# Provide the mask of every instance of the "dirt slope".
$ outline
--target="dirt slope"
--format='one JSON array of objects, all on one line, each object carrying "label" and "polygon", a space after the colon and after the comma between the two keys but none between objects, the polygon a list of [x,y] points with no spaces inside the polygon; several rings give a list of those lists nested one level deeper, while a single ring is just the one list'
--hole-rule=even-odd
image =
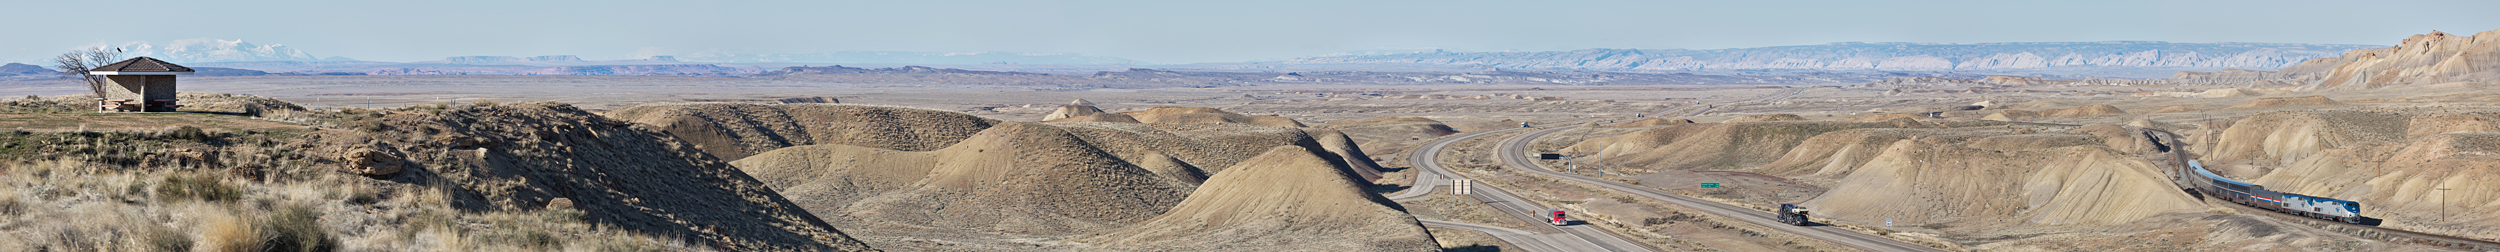
[{"label": "dirt slope", "polygon": [[1120,123],[1141,123],[1134,118],[1124,114],[1108,113],[1093,114],[1048,120],[1043,122],[1097,122]]},{"label": "dirt slope", "polygon": [[754,160],[735,161],[739,168],[760,176],[813,212],[852,220],[939,228],[984,230],[1028,234],[1073,234],[1113,228],[1157,215],[1181,199],[1192,186],[1140,168],[1089,145],[1067,131],[1037,123],[1002,123],[957,144],[940,150],[920,152],[869,149],[839,145],[812,145],[759,154]]},{"label": "dirt slope", "polygon": [[2410,121],[2408,117],[2395,113],[2343,110],[2323,111],[2291,111],[2262,113],[2235,121],[2219,135],[2219,141],[2207,146],[2208,150],[2195,152],[2205,156],[2201,159],[2211,163],[2225,163],[2255,159],[2257,163],[2278,164],[2300,159],[2319,151],[2375,141],[2392,141],[2401,139],[2408,131],[2405,124]]},{"label": "dirt slope", "polygon": [[2003,225],[2025,223],[2056,225],[2080,224],[2101,225],[2130,222],[2166,212],[2205,210],[2205,206],[2173,187],[2153,164],[2098,146],[2077,146],[2035,150],[2004,151],[1899,139],[1823,195],[1804,203],[1809,208],[1821,209],[1817,215],[1866,223],[1879,223],[1888,218],[1904,223],[1953,223],[1957,225]]},{"label": "dirt slope", "polygon": [[994,124],[996,120],[955,112],[924,109],[863,105],[823,104],[790,104],[774,105],[731,103],[664,103],[639,105],[607,113],[610,117],[650,126],[697,145],[706,152],[725,160],[738,160],[753,154],[791,146],[822,144],[840,144],[915,151],[932,150],[950,145]]},{"label": "dirt slope", "polygon": [[2438,31],[2410,36],[2391,48],[2353,50],[2338,58],[2325,58],[2313,59],[2292,67],[2287,67],[2284,71],[2325,71],[2330,75],[2318,84],[2326,89],[2371,89],[2391,86],[2500,80],[2500,59],[2500,30],[2480,32],[2471,36],[2459,36]]},{"label": "dirt slope", "polygon": [[1646,129],[1623,135],[1590,139],[1570,146],[1560,151],[1585,155],[1584,160],[1651,169],[1709,170],[1751,169],[1756,166],[1776,161],[1783,153],[1807,139],[1826,132],[1864,128],[1903,128],[1930,127],[1930,125],[1906,118],[1901,118],[1885,122],[1819,122],[1811,121],[1688,124]]},{"label": "dirt slope", "polygon": [[2096,116],[2119,115],[2127,114],[2127,112],[2110,105],[2102,104],[2097,105],[2080,106],[2054,110],[2043,111],[2047,116],[2054,117],[2079,117]]},{"label": "dirt slope", "polygon": [[1768,115],[1752,115],[1729,119],[1722,122],[1723,123],[1750,122],[1786,121],[1802,121],[1807,119],[1801,116],[1790,114],[1770,114]]},{"label": "dirt slope", "polygon": [[662,132],[602,116],[559,103],[530,103],[493,106],[458,106],[437,111],[413,110],[394,111],[372,120],[354,121],[339,127],[358,130],[323,130],[306,135],[306,140],[323,143],[306,149],[310,153],[371,153],[339,157],[338,164],[348,166],[402,166],[407,169],[389,178],[394,182],[418,184],[440,183],[452,187],[455,207],[476,211],[536,210],[561,197],[587,213],[587,219],[606,227],[714,242],[737,250],[867,250],[866,246],[790,202],[754,178]]},{"label": "dirt slope", "polygon": [[1334,167],[1313,150],[1295,146],[1279,146],[1216,175],[1169,212],[1142,223],[1085,239],[1106,250],[1136,251],[1438,251],[1438,247],[1417,221],[1394,203],[1362,189],[1362,183],[1352,175]]},{"label": "dirt slope", "polygon": [[1421,117],[1381,117],[1368,119],[1324,123],[1315,127],[1340,131],[1364,148],[1366,156],[1394,155],[1423,142],[1447,135],[1459,133],[1456,129],[1440,121]]},{"label": "dirt slope", "polygon": [[[2500,189],[2500,183],[2489,183],[2500,176],[2500,159],[2488,155],[2500,151],[2500,133],[2490,132],[2484,122],[2492,113],[2429,113],[2407,116],[2399,114],[2344,111],[2268,113],[2234,123],[2233,129],[2250,129],[2243,132],[2270,132],[2262,129],[2277,129],[2268,134],[2224,134],[2224,148],[2246,149],[2255,146],[2289,150],[2288,155],[2260,156],[2253,160],[2284,160],[2277,162],[2249,162],[2275,169],[2237,178],[2265,185],[2271,190],[2352,200],[2364,203],[2364,215],[2387,220],[2383,226],[2488,239],[2500,239],[2500,216],[2488,213],[2500,204],[2500,194],[2484,193]],[[2346,123],[2319,126],[2319,119]],[[2205,158],[2209,163],[2228,159],[2218,156]],[[2441,217],[2441,211],[2454,214]]]},{"label": "dirt slope", "polygon": [[1121,113],[1134,117],[1138,121],[1148,123],[1237,123],[1276,127],[1306,127],[1306,125],[1288,118],[1273,116],[1251,116],[1228,112],[1212,108],[1182,107],[1156,107],[1142,111]]},{"label": "dirt slope", "polygon": [[1318,134],[1314,136],[1324,151],[1340,157],[1347,168],[1354,172],[1365,181],[1379,180],[1382,176],[1379,165],[1364,153],[1361,147],[1345,134],[1334,130],[1314,130]]},{"label": "dirt slope", "polygon": [[2236,104],[2223,109],[2267,109],[2306,106],[2339,105],[2344,104],[2322,96],[2306,96],[2304,97],[2285,97],[2261,98]]},{"label": "dirt slope", "polygon": [[1052,121],[1066,118],[1079,117],[1100,114],[1104,114],[1104,111],[1092,105],[1078,105],[1073,104],[1069,105],[1064,105],[1043,117],[1040,121]]},{"label": "dirt slope", "polygon": [[1958,141],[2007,133],[2000,131],[1982,131],[1947,129],[1884,128],[1842,130],[1816,135],[1801,142],[1789,150],[1777,160],[1763,166],[1755,172],[1774,175],[1792,177],[1810,176],[1833,179],[1845,176],[1895,142],[1900,140],[1916,138],[1945,138],[1937,141]]},{"label": "dirt slope", "polygon": [[1688,119],[1674,119],[1652,118],[1603,126],[1610,128],[1631,128],[1650,127],[1670,125],[1681,124],[1689,124],[1694,122]]}]

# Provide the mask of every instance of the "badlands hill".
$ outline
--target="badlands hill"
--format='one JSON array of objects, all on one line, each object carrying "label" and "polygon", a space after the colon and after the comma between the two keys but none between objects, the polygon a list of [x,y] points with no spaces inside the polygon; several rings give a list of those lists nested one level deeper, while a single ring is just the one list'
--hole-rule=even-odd
[{"label": "badlands hill", "polygon": [[[1205,201],[1197,204],[1241,204],[1306,207],[1314,202],[1288,201],[1230,202],[1234,200],[1273,200],[1269,198],[1199,199],[1194,192],[1241,167],[1272,167],[1276,165],[1248,165],[1274,148],[1289,147],[1318,162],[1293,161],[1292,172],[1320,172],[1345,182],[1317,184],[1351,192],[1366,192],[1377,175],[1376,167],[1349,138],[1336,131],[1255,125],[1213,120],[1183,123],[1027,122],[997,122],[940,149],[912,150],[845,144],[800,145],[767,151],[733,162],[737,168],[756,175],[807,210],[832,221],[871,244],[889,250],[970,250],[1077,249],[1059,241],[1137,227],[1139,223],[1162,216],[1187,201]],[[1268,244],[1270,249],[1334,250],[1330,239],[1304,236],[1306,243]],[[1198,108],[1158,108],[1195,113],[1164,113],[1156,115],[1232,114],[1218,110]],[[1407,220],[1414,232],[1390,237],[1428,237],[1400,210],[1393,215]],[[875,143],[915,136],[899,135],[862,135]],[[894,121],[852,120],[828,124],[888,124]],[[1284,183],[1253,175],[1259,181],[1227,183]],[[1197,243],[1163,243],[1156,246],[1193,246]],[[656,105],[698,108],[704,104]],[[859,107],[863,109],[914,110],[905,108]],[[1206,116],[1197,118],[1224,119],[1228,116]]]},{"label": "badlands hill", "polygon": [[[1843,157],[1828,162],[1823,173],[1837,173],[1829,169],[1857,169],[1837,181],[1829,192],[1804,203],[1807,208],[1849,210],[1821,212],[1825,217],[1858,220],[1894,219],[1908,223],[1953,223],[1957,225],[1997,226],[2026,223],[2054,225],[2079,224],[2105,225],[2131,222],[2167,212],[2203,210],[2206,206],[2171,186],[2160,167],[2097,144],[2073,145],[2075,141],[2059,141],[2078,137],[2028,137],[1996,136],[1976,139],[1967,145],[1922,141],[1936,138],[1898,140],[1853,164]],[[1998,146],[2068,146],[2038,149],[2014,147],[2010,150],[1975,148],[1992,144]]]},{"label": "badlands hill", "polygon": [[989,128],[962,142],[939,150],[916,152],[836,144],[802,146],[769,152],[734,164],[758,176],[769,178],[768,183],[820,215],[918,227],[990,231],[1021,234],[1046,234],[1061,235],[1114,228],[1151,218],[1181,200],[1195,185],[1149,171],[1094,147],[1064,129],[1033,123],[1008,123]]},{"label": "badlands hill", "polygon": [[1737,169],[1761,165],[1778,159],[1782,153],[1807,139],[1826,132],[1863,128],[1918,128],[1935,126],[1907,118],[1899,118],[1888,121],[1876,122],[1771,121],[1758,122],[1675,124],[1636,131],[1622,135],[1589,139],[1560,150],[1567,153],[1578,153],[1586,160],[1651,169],[1699,170],[1718,170]]},{"label": "badlands hill", "polygon": [[[2210,142],[2200,153],[2211,153],[2201,160],[2237,174],[2237,178],[2265,185],[2272,190],[2367,202],[2373,217],[2385,219],[2388,227],[2453,234],[2484,239],[2500,239],[2500,219],[2486,213],[2500,198],[2488,193],[2459,193],[2444,195],[2435,188],[2449,188],[2449,192],[2486,192],[2500,189],[2488,181],[2500,178],[2500,160],[2487,155],[2500,149],[2500,126],[2500,114],[2470,109],[2421,110],[2355,109],[2267,112],[2229,122],[2215,137],[2199,139]],[[2443,211],[2460,214],[2453,216],[2438,216]]]},{"label": "badlands hill", "polygon": [[176,250],[187,247],[210,251],[427,250],[600,250],[870,251],[874,250],[780,196],[760,181],[666,133],[556,103],[442,105],[380,110],[305,111],[293,104],[260,97],[185,93],[182,98],[207,113],[133,114],[29,111],[28,106],[67,106],[89,98],[11,99],[9,121],[21,128],[0,138],[12,143],[0,157],[0,168],[11,180],[89,185],[58,192],[111,197],[23,197],[33,184],[0,184],[0,202],[13,222],[0,230],[0,247],[53,251]]},{"label": "badlands hill", "polygon": [[2459,36],[2438,31],[2407,37],[2394,47],[2355,50],[2345,53],[2340,57],[2311,59],[2299,65],[2283,69],[2282,72],[2323,72],[2328,74],[2316,84],[2322,89],[2367,89],[2401,85],[2435,84],[2453,82],[2479,82],[2500,81],[2500,30],[2479,32],[2473,36]]},{"label": "badlands hill", "polygon": [[1087,239],[1098,242],[1103,249],[1126,251],[1439,251],[1438,247],[1415,219],[1393,202],[1361,189],[1367,183],[1342,169],[1333,169],[1330,160],[1314,154],[1321,152],[1296,146],[1279,146],[1217,174],[1170,211],[1151,220]]},{"label": "badlands hill", "polygon": [[375,131],[323,130],[303,136],[314,144],[305,148],[310,153],[340,153],[349,166],[402,167],[403,173],[389,178],[395,182],[415,184],[438,183],[450,186],[454,207],[474,211],[539,209],[561,198],[587,213],[586,218],[603,226],[717,242],[730,248],[765,250],[866,250],[864,246],[774,192],[766,184],[663,133],[560,104],[532,103],[497,106],[464,106],[437,111],[407,110],[381,113],[377,119],[345,122],[338,127]]},{"label": "badlands hill", "polygon": [[1277,127],[1305,127],[1306,125],[1292,119],[1272,115],[1266,116],[1252,116],[1223,111],[1211,108],[1175,107],[1156,107],[1141,111],[1120,113],[1136,119],[1140,122],[1151,123],[1235,123]]},{"label": "badlands hill", "polygon": [[645,104],[606,113],[610,117],[650,126],[692,143],[714,156],[733,161],[762,152],[785,147],[821,144],[839,144],[911,151],[928,151],[951,145],[999,122],[995,120],[954,112],[924,109],[854,105],[811,104],[771,105],[728,103],[690,103],[686,104]]},{"label": "badlands hill", "polygon": [[[1937,124],[1903,117],[1874,122],[1783,121],[1726,123],[1671,124],[1632,131],[1623,135],[1585,140],[1563,150],[1587,155],[1582,160],[1649,170],[1731,170],[1795,178],[1831,189],[1802,203],[1828,218],[1880,222],[1886,218],[1908,223],[1948,223],[1953,226],[2067,225],[2072,224],[2110,225],[2133,222],[2166,213],[2205,210],[2203,204],[2171,187],[2163,169],[2134,155],[2154,153],[2149,140],[2127,127],[2103,124],[2077,128],[2060,134],[2013,129],[1984,122]],[[2096,106],[2083,106],[2078,110],[2097,111]]]},{"label": "badlands hill", "polygon": [[1418,144],[1443,136],[1460,133],[1455,129],[1441,121],[1420,117],[1383,117],[1369,119],[1329,122],[1316,126],[1342,132],[1365,150],[1365,154],[1373,156],[1395,155]]}]

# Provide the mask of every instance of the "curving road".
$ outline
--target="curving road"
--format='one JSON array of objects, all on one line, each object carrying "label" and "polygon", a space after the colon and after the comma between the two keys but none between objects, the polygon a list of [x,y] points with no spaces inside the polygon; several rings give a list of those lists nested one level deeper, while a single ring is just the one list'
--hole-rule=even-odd
[{"label": "curving road", "polygon": [[1827,226],[1795,226],[1777,222],[1773,213],[1670,193],[1650,188],[1625,184],[1614,181],[1568,174],[1548,169],[1524,155],[1530,151],[1528,145],[1536,139],[1551,133],[1579,127],[1574,125],[1540,130],[1514,137],[1502,143],[1499,148],[1503,161],[1507,166],[1541,175],[1583,183],[1681,206],[1731,220],[1759,225],[1772,229],[1867,251],[1943,251],[1933,248]]},{"label": "curving road", "polygon": [[[1535,231],[1525,231],[1480,225],[1470,226],[1451,225],[1461,223],[1442,221],[1428,221],[1425,225],[1473,230],[1486,233],[1530,251],[1660,251],[1647,245],[1617,236],[1608,231],[1590,225],[1553,226],[1534,224],[1528,226]],[[1464,176],[1448,170],[1436,162],[1439,152],[1453,143],[1493,133],[1521,130],[1526,128],[1507,129],[1463,134],[1440,139],[1413,150],[1408,157],[1409,163],[1421,170],[1417,173],[1414,185],[1404,192],[1389,197],[1394,200],[1429,195],[1434,187],[1451,184],[1450,180]],[[1543,223],[1543,210],[1551,208],[1525,199],[1498,188],[1481,184],[1471,184],[1472,197],[1493,207],[1501,212],[1527,223]]]},{"label": "curving road", "polygon": [[[1482,232],[1527,251],[1661,251],[1654,247],[1614,234],[1610,231],[1587,225],[1560,226],[1530,225],[1531,231],[1469,223],[1419,219],[1424,225]],[[1409,151],[1406,158],[1413,167],[1422,168],[1415,176],[1409,190],[1387,197],[1391,199],[1405,199],[1429,195],[1436,187],[1453,185],[1452,179],[1465,177],[1443,167],[1437,162],[1439,153],[1453,143],[1490,134],[1531,128],[1511,128],[1507,129],[1468,133],[1442,138]],[[1473,198],[1492,206],[1508,215],[1528,223],[1543,223],[1543,210],[1548,208],[1491,186],[1472,184]],[[1514,160],[1524,158],[1506,143],[1497,153],[1508,167],[1525,171],[1552,173],[1533,164]],[[1806,88],[1790,88],[1761,97],[1727,103],[1764,102],[1788,98],[1802,93]],[[1701,104],[1695,103],[1667,109],[1649,116],[1654,117]],[[1531,134],[1537,136],[1578,126],[1548,128]],[[1720,106],[1711,107],[1682,115],[1689,116],[1708,112]],[[1567,125],[1596,119],[1585,119],[1576,121],[1553,123],[1547,125]],[[1724,216],[1737,216],[1721,213],[1712,213]]]}]

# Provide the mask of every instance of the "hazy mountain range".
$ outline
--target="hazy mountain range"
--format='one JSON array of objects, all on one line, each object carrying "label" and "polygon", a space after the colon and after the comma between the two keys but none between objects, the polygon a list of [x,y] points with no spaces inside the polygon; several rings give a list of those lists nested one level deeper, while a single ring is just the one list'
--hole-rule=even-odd
[{"label": "hazy mountain range", "polygon": [[146,56],[177,63],[218,62],[293,61],[352,61],[352,59],[340,57],[320,58],[308,53],[279,44],[257,44],[239,40],[229,40],[200,38],[175,40],[162,45],[157,45],[142,41],[107,46],[123,50],[123,56]]},{"label": "hazy mountain range", "polygon": [[1816,45],[1700,50],[1668,49],[1596,49],[1531,52],[1426,52],[1395,54],[1355,54],[1299,58],[1280,62],[1287,64],[1395,64],[1460,65],[1525,69],[1566,69],[1608,71],[1679,72],[1706,71],[1779,70],[1832,71],[1924,71],[1973,72],[2023,70],[2169,69],[2174,70],[2242,69],[2269,70],[2290,66],[2311,58],[2334,57],[2351,50],[2385,46],[2360,45],[2264,43],[2179,43],[2134,41],[1951,44],[1915,43],[1837,43]]},{"label": "hazy mountain range", "polygon": [[[1368,51],[1255,62],[1162,65],[1167,68],[1215,71],[1283,71],[1278,69],[1333,69],[1381,71],[1380,67],[1431,69],[1495,69],[1779,75],[1821,72],[1873,73],[1890,72],[1931,72],[1977,74],[2046,74],[2113,77],[2165,77],[2176,71],[2209,71],[2223,69],[2275,70],[2315,58],[2333,58],[2351,50],[2385,46],[2361,45],[2266,43],[2180,43],[2133,41],[1948,44],[1924,43],[1857,43],[1702,50],[1670,49],[1598,49],[1528,52],[1458,52],[1435,50]],[[960,68],[1011,71],[1076,67],[1081,72],[1130,68],[1144,63],[1122,58],[1064,53],[858,51],[785,54],[755,53],[702,53],[619,60],[586,60],[572,55],[524,56],[456,56],[437,61],[403,62],[370,62],[337,57],[322,58],[278,44],[255,44],[240,40],[186,39],[158,45],[137,41],[120,45],[126,55],[155,57],[177,63],[288,73],[447,74],[606,74],[729,75],[761,73],[761,67],[814,64],[955,66]],[[590,66],[637,66],[625,71]]]}]

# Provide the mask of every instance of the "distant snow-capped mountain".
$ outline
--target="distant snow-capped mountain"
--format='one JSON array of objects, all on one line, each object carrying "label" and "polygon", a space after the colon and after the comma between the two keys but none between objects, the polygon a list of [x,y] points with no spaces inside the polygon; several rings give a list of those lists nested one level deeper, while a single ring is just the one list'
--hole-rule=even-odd
[{"label": "distant snow-capped mountain", "polygon": [[[157,45],[142,41],[121,44],[117,47],[124,51],[123,56],[146,56],[177,63],[240,62],[279,61],[326,61],[308,53],[278,44],[257,44],[244,41],[200,38],[175,40],[162,45]],[[328,60],[351,60],[335,56]]]},{"label": "distant snow-capped mountain", "polygon": [[2290,66],[2311,58],[2336,57],[2347,51],[2385,46],[2359,45],[2264,43],[2180,43],[2133,41],[2055,42],[1956,44],[1915,43],[1839,43],[1816,45],[1702,50],[1666,49],[1596,49],[1532,52],[1425,52],[1394,54],[1343,54],[1292,59],[1280,62],[1290,64],[1394,64],[1465,65],[1503,68],[1572,69],[1611,71],[1728,71],[1753,70],[1862,71],[1990,71],[2115,68],[2216,69],[2228,68],[2270,70]]},{"label": "distant snow-capped mountain", "polygon": [[717,53],[696,53],[679,56],[681,60],[695,62],[762,63],[882,63],[905,64],[1062,64],[1079,65],[1102,64],[1145,64],[1134,60],[1120,58],[1066,53],[963,52],[909,52],[887,51],[846,51],[826,53],[779,54]]}]

